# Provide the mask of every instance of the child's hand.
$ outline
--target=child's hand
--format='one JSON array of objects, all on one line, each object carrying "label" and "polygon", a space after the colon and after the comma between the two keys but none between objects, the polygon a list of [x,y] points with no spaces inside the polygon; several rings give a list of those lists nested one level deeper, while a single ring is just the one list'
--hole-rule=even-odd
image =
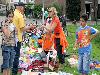
[{"label": "child's hand", "polygon": [[10,34],[10,31],[5,27],[3,27],[2,31],[3,31],[7,38],[9,38]]},{"label": "child's hand", "polygon": [[78,48],[74,47],[73,50],[76,50]]},{"label": "child's hand", "polygon": [[35,25],[31,25],[30,28],[32,30],[33,30],[37,27]]},{"label": "child's hand", "polygon": [[78,44],[75,44],[73,48],[73,50],[76,50],[78,48]]}]

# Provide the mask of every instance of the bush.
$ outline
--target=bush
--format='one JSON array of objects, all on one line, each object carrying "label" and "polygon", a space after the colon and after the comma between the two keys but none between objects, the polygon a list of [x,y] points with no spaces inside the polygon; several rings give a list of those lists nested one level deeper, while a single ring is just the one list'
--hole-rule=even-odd
[{"label": "bush", "polygon": [[67,8],[66,6],[66,8],[67,18],[73,21],[75,20],[79,20],[80,16],[81,6],[80,7],[81,3],[80,0],[67,0],[66,3]]},{"label": "bush", "polygon": [[33,10],[35,18],[39,18],[42,17],[42,5],[34,5],[34,9]]},{"label": "bush", "polygon": [[26,16],[30,15],[30,14],[29,10],[32,9],[33,9],[34,5],[32,3],[28,3],[25,7],[25,14]]},{"label": "bush", "polygon": [[41,15],[42,11],[42,5],[40,3],[40,5],[29,3],[25,6],[25,14],[28,18],[28,15],[31,15],[33,17],[34,15],[34,18],[38,18],[41,17],[42,13]]}]

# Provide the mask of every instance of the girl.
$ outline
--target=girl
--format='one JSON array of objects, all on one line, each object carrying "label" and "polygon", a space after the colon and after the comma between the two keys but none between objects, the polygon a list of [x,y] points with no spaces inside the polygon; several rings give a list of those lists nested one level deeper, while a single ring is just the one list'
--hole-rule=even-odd
[{"label": "girl", "polygon": [[13,11],[9,10],[10,11],[7,11],[6,17],[8,18],[3,22],[2,27],[3,36],[2,37],[2,43],[3,47],[2,50],[3,54],[2,52],[3,56],[3,62],[2,66],[3,70],[3,75],[10,75],[10,71],[13,65],[13,61],[15,56],[15,52],[14,48],[15,44],[15,27],[13,23],[13,15],[14,17]]}]

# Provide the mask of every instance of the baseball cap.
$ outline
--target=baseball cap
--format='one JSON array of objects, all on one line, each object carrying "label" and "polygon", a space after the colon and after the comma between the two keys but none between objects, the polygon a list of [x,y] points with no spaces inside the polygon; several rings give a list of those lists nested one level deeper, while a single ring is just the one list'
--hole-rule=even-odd
[{"label": "baseball cap", "polygon": [[22,2],[18,2],[13,4],[15,5],[13,6],[24,6],[26,5]]}]

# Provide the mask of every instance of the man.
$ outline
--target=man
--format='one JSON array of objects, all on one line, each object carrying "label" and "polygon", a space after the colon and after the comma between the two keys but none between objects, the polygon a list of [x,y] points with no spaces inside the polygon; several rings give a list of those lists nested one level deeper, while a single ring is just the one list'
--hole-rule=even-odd
[{"label": "man", "polygon": [[17,75],[19,62],[20,52],[21,45],[22,39],[22,33],[25,31],[33,29],[35,26],[31,26],[33,25],[26,27],[25,28],[25,23],[23,14],[24,12],[24,4],[22,2],[18,2],[20,3],[15,4],[15,8],[16,8],[14,12],[14,16],[13,21],[16,27],[17,31],[17,35],[16,42],[15,51],[16,53],[15,58],[13,63],[12,74],[13,75]]}]

